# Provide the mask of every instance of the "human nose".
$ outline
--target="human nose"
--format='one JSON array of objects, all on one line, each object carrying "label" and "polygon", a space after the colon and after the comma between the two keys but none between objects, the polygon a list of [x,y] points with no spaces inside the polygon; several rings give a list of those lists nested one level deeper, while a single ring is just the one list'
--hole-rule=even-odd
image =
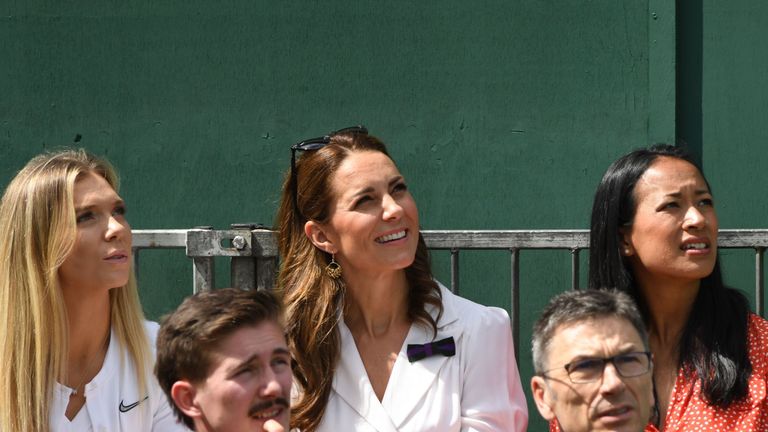
[{"label": "human nose", "polygon": [[120,220],[111,214],[108,220],[107,230],[105,234],[107,240],[118,239],[125,239],[126,235],[130,238],[131,234],[130,227],[125,220]]},{"label": "human nose", "polygon": [[266,378],[266,383],[262,386],[261,397],[280,397],[284,396],[282,385],[280,383],[277,375],[274,371],[270,371],[268,376]]},{"label": "human nose", "polygon": [[692,229],[703,228],[706,224],[706,218],[699,208],[695,206],[691,206],[688,210],[685,215],[684,228],[688,229]]},{"label": "human nose", "polygon": [[403,210],[399,203],[390,195],[386,194],[383,199],[382,205],[384,210],[383,215],[384,220],[394,220],[399,219],[402,215]]},{"label": "human nose", "polygon": [[625,384],[621,376],[612,361],[608,361],[605,365],[600,389],[601,393],[608,394],[613,394],[623,390]]}]

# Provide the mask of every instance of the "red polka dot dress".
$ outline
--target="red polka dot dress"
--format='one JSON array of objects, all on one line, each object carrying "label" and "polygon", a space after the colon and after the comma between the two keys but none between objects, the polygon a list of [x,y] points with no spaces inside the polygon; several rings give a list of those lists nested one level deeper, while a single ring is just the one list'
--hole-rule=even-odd
[{"label": "red polka dot dress", "polygon": [[[681,370],[678,374],[664,424],[664,432],[730,431],[728,432],[761,432],[768,431],[768,400],[766,393],[768,374],[768,321],[754,315],[750,316],[748,335],[749,341],[749,356],[753,371],[749,379],[749,389],[746,397],[732,404],[726,409],[712,407],[705,402],[701,394],[701,382],[697,379],[686,379]],[[650,426],[645,431],[657,431],[656,427]]]},{"label": "red polka dot dress", "polygon": [[[748,334],[749,344],[748,348],[752,371],[749,381],[749,389],[746,397],[732,404],[726,409],[714,407],[706,403],[701,394],[701,383],[698,378],[690,379],[685,376],[682,369],[678,373],[663,428],[664,432],[764,432],[768,431],[768,399],[767,395],[768,367],[768,321],[755,315],[750,315]],[[653,425],[648,425],[644,432],[656,432],[660,431]],[[560,431],[554,422],[550,422],[550,432]]]}]

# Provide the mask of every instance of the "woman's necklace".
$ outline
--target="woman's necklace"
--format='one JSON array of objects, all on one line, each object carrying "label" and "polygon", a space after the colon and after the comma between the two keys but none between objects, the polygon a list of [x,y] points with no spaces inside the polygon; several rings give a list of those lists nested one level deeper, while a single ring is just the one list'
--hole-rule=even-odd
[{"label": "woman's necklace", "polygon": [[102,349],[105,353],[108,348],[109,343],[110,339],[110,333],[109,331],[100,350],[95,353],[87,364],[84,370],[79,383],[76,387],[74,387],[70,397],[76,396],[81,393],[80,389],[82,386],[84,393],[84,388],[85,382],[89,375],[88,373],[92,368],[102,352]]}]

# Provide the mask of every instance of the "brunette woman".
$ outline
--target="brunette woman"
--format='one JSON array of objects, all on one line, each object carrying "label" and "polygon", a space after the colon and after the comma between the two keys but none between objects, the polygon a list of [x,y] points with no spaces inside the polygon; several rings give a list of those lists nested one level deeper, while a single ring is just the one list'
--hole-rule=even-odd
[{"label": "brunette woman", "polygon": [[597,189],[592,213],[589,284],[590,288],[616,287],[631,294],[639,305],[649,330],[650,346],[653,353],[657,415],[646,431],[768,431],[768,399],[766,395],[766,379],[768,375],[768,322],[750,312],[747,299],[738,291],[724,286],[721,274],[717,249],[718,223],[712,191],[701,170],[681,148],[667,145],[659,145],[646,149],[636,150],[620,158],[609,167]]},{"label": "brunette woman", "polygon": [[360,126],[302,142],[292,147],[292,166],[285,182],[278,216],[279,246],[282,265],[279,280],[287,310],[287,334],[295,359],[294,376],[301,389],[292,408],[292,426],[305,431],[524,431],[527,423],[526,406],[515,361],[508,315],[502,309],[483,307],[454,295],[432,278],[426,246],[420,234],[418,210],[404,179],[382,143]]},{"label": "brunette woman", "polygon": [[3,371],[0,380],[0,430],[5,432],[38,431],[164,431],[187,430],[176,423],[167,401],[152,375],[154,336],[158,325],[144,321],[131,266],[131,230],[125,218],[125,204],[118,194],[116,173],[107,162],[81,151],[63,151],[38,156],[31,160],[8,185],[0,204],[0,323],[0,363]]}]

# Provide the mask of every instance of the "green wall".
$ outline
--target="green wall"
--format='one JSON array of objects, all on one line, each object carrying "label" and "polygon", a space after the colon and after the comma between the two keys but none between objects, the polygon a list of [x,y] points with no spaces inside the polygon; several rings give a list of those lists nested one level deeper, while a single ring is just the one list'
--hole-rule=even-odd
[{"label": "green wall", "polygon": [[[717,194],[722,228],[763,227],[765,170],[766,100],[762,87],[768,65],[759,43],[768,8],[750,3],[669,5],[657,0],[645,2],[587,1],[383,2],[297,1],[274,2],[232,0],[220,2],[78,1],[74,4],[9,1],[0,6],[0,181],[3,186],[28,159],[42,150],[67,145],[81,146],[111,159],[120,170],[132,225],[140,229],[183,228],[209,224],[221,229],[240,222],[272,223],[282,175],[289,165],[291,143],[360,122],[386,142],[416,196],[424,229],[550,229],[587,228],[592,192],[607,165],[620,154],[653,141],[687,138],[701,158]],[[531,371],[528,343],[531,324],[550,295],[569,288],[570,256],[567,252],[523,252],[521,259],[522,373],[526,388]],[[148,316],[157,319],[191,292],[191,268],[182,251],[151,251],[142,253],[141,293]],[[509,255],[498,252],[462,253],[461,294],[482,303],[509,307]],[[440,279],[449,281],[447,255],[437,252],[435,266]],[[531,430],[546,429],[530,404]],[[736,281],[751,290],[752,278]]]},{"label": "green wall", "polygon": [[[768,4],[741,0],[726,3],[707,1],[679,2],[678,19],[678,33],[679,37],[677,82],[678,94],[677,100],[678,134],[681,140],[688,142],[700,155],[704,170],[714,191],[721,228],[765,228],[768,224],[768,195],[765,190],[768,185],[768,94],[768,57],[762,43],[768,23]],[[754,295],[754,252],[725,250],[721,252],[726,280],[729,284],[745,290],[752,299]]]}]

